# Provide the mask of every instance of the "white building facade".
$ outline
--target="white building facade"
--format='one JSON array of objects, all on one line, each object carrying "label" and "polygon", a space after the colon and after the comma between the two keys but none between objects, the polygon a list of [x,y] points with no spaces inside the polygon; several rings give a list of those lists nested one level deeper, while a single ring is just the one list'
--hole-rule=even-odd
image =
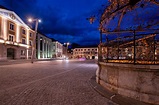
[{"label": "white building facade", "polygon": [[98,48],[96,47],[91,47],[93,48],[89,47],[91,48],[77,48],[73,49],[73,58],[76,59],[80,58],[91,59],[98,59]]},{"label": "white building facade", "polygon": [[52,56],[54,58],[62,58],[63,56],[63,46],[60,42],[56,41],[54,41],[52,42],[53,46],[52,53],[53,51]]},{"label": "white building facade", "polygon": [[34,31],[27,26],[20,18],[19,16],[12,11],[5,9],[0,8],[0,60],[15,59],[27,59],[31,58],[31,51],[33,39],[34,33]]},{"label": "white building facade", "polygon": [[53,51],[52,53],[53,47],[52,40],[44,35],[39,33],[37,34],[36,43],[36,53],[37,59],[38,59],[52,58],[52,57]]}]

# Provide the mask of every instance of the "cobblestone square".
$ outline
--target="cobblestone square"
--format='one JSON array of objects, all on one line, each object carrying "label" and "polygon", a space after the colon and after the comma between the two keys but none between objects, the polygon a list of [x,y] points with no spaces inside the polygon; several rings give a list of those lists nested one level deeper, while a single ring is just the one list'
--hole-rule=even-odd
[{"label": "cobblestone square", "polygon": [[1,65],[0,68],[0,105],[115,105],[114,103],[102,96],[98,93],[90,86],[89,79],[96,74],[95,73],[97,66],[94,61],[77,61],[73,60],[69,61],[65,60],[54,60],[52,61],[40,61],[33,63],[35,64],[27,63],[8,65]]}]

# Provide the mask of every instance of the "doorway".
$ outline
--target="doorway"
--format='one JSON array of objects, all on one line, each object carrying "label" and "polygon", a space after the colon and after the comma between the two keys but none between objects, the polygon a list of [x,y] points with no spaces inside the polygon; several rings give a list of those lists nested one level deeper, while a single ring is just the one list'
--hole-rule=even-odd
[{"label": "doorway", "polygon": [[7,51],[7,59],[15,59],[15,49],[11,48],[8,48]]},{"label": "doorway", "polygon": [[95,59],[95,56],[92,56],[92,59]]}]

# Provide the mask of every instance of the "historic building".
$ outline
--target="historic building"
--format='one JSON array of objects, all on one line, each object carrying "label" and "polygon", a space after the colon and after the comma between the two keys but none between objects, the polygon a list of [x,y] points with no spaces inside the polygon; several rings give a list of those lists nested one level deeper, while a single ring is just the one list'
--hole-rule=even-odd
[{"label": "historic building", "polygon": [[52,40],[44,35],[40,33],[37,34],[36,43],[36,55],[37,59],[52,58],[53,51],[53,47]]},{"label": "historic building", "polygon": [[61,58],[63,55],[63,45],[59,42],[55,40],[52,41],[53,46],[52,55],[53,58]]},{"label": "historic building", "polygon": [[86,48],[75,48],[73,51],[73,58],[76,58],[74,59],[79,58],[93,59],[98,59],[98,48],[96,47],[90,47]]},{"label": "historic building", "polygon": [[9,10],[2,7],[0,7],[0,60],[15,59],[27,59],[31,58],[31,48],[33,40],[34,31],[27,26],[15,12]]}]

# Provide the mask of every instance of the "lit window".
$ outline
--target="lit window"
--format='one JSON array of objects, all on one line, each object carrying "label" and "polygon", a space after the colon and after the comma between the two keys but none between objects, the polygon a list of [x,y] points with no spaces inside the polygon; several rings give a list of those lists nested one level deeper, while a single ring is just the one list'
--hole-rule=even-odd
[{"label": "lit window", "polygon": [[14,37],[13,35],[9,35],[9,41],[13,41]]},{"label": "lit window", "polygon": [[26,41],[23,37],[22,42],[22,44],[26,44]]},{"label": "lit window", "polygon": [[9,29],[14,31],[14,25],[15,24],[11,23],[10,23],[9,27],[10,25]]}]

